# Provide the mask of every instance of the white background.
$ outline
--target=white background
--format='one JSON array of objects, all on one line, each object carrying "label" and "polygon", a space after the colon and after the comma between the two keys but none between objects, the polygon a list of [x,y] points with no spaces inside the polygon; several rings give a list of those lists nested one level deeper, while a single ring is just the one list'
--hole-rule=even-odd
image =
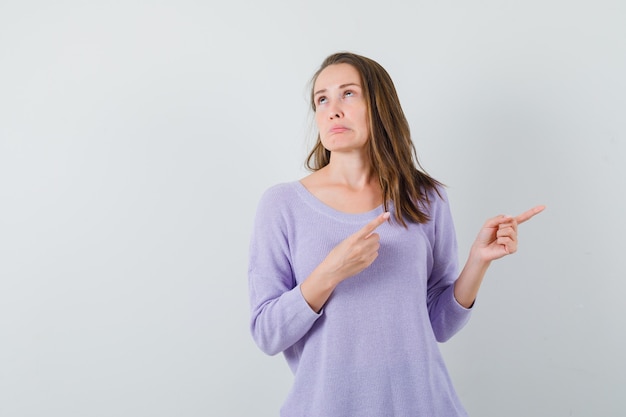
[{"label": "white background", "polygon": [[491,266],[470,324],[442,348],[458,391],[471,416],[623,416],[626,412],[626,314],[624,272],[626,121],[626,3],[620,0],[572,1],[317,1],[15,1],[1,0],[0,7],[0,416],[276,416],[292,380],[282,356],[267,357],[256,348],[248,332],[247,242],[258,198],[268,186],[304,176],[303,162],[313,133],[307,102],[307,82],[326,55],[345,49],[374,58],[392,74],[408,117],[421,161],[430,173],[448,185],[458,234],[461,261],[483,220],[500,213],[517,214],[537,204],[547,204],[546,211],[520,228],[520,252]]}]

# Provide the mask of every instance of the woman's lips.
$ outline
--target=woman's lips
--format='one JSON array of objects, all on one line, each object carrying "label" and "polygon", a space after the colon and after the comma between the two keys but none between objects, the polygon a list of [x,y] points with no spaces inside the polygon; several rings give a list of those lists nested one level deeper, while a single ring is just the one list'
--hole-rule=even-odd
[{"label": "woman's lips", "polygon": [[334,126],[329,129],[329,133],[342,133],[350,129],[344,126]]}]

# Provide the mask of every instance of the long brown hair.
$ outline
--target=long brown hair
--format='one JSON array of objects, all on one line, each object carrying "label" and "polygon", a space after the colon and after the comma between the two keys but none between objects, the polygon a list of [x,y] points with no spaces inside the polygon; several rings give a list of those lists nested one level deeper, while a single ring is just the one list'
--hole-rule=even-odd
[{"label": "long brown hair", "polygon": [[[373,60],[353,53],[342,52],[331,55],[325,59],[313,77],[311,83],[311,105],[314,112],[317,108],[313,95],[313,88],[318,76],[326,67],[336,64],[348,64],[354,67],[360,75],[366,100],[371,136],[368,142],[370,163],[379,180],[382,191],[385,212],[391,200],[394,204],[395,208],[394,214],[397,221],[407,228],[405,218],[411,222],[420,223],[428,223],[429,191],[434,190],[439,194],[437,187],[443,185],[427,174],[419,162],[415,148],[411,138],[409,126],[399,101],[395,87],[387,71],[379,64]],[[306,159],[306,167],[314,172],[330,163],[330,151],[324,148],[318,133],[316,143]]]}]

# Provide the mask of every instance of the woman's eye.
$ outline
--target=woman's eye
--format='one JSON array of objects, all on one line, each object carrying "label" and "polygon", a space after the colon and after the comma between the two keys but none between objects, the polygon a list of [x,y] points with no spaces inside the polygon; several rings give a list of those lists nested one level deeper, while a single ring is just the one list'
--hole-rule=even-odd
[{"label": "woman's eye", "polygon": [[326,103],[327,99],[326,97],[322,96],[320,97],[319,97],[317,102],[319,103],[317,104],[322,104]]},{"label": "woman's eye", "polygon": [[351,91],[346,91],[344,94],[345,97],[349,97],[354,95],[355,94]]}]

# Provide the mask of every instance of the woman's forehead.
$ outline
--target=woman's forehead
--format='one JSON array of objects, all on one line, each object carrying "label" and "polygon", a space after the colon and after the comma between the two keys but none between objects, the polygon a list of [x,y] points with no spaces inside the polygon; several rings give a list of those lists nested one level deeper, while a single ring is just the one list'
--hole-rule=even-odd
[{"label": "woman's forehead", "polygon": [[356,68],[349,64],[345,63],[341,63],[339,64],[333,64],[328,66],[321,71],[315,81],[314,92],[316,93],[321,90],[325,90],[329,88],[338,87],[350,84],[361,85],[360,75]]}]

